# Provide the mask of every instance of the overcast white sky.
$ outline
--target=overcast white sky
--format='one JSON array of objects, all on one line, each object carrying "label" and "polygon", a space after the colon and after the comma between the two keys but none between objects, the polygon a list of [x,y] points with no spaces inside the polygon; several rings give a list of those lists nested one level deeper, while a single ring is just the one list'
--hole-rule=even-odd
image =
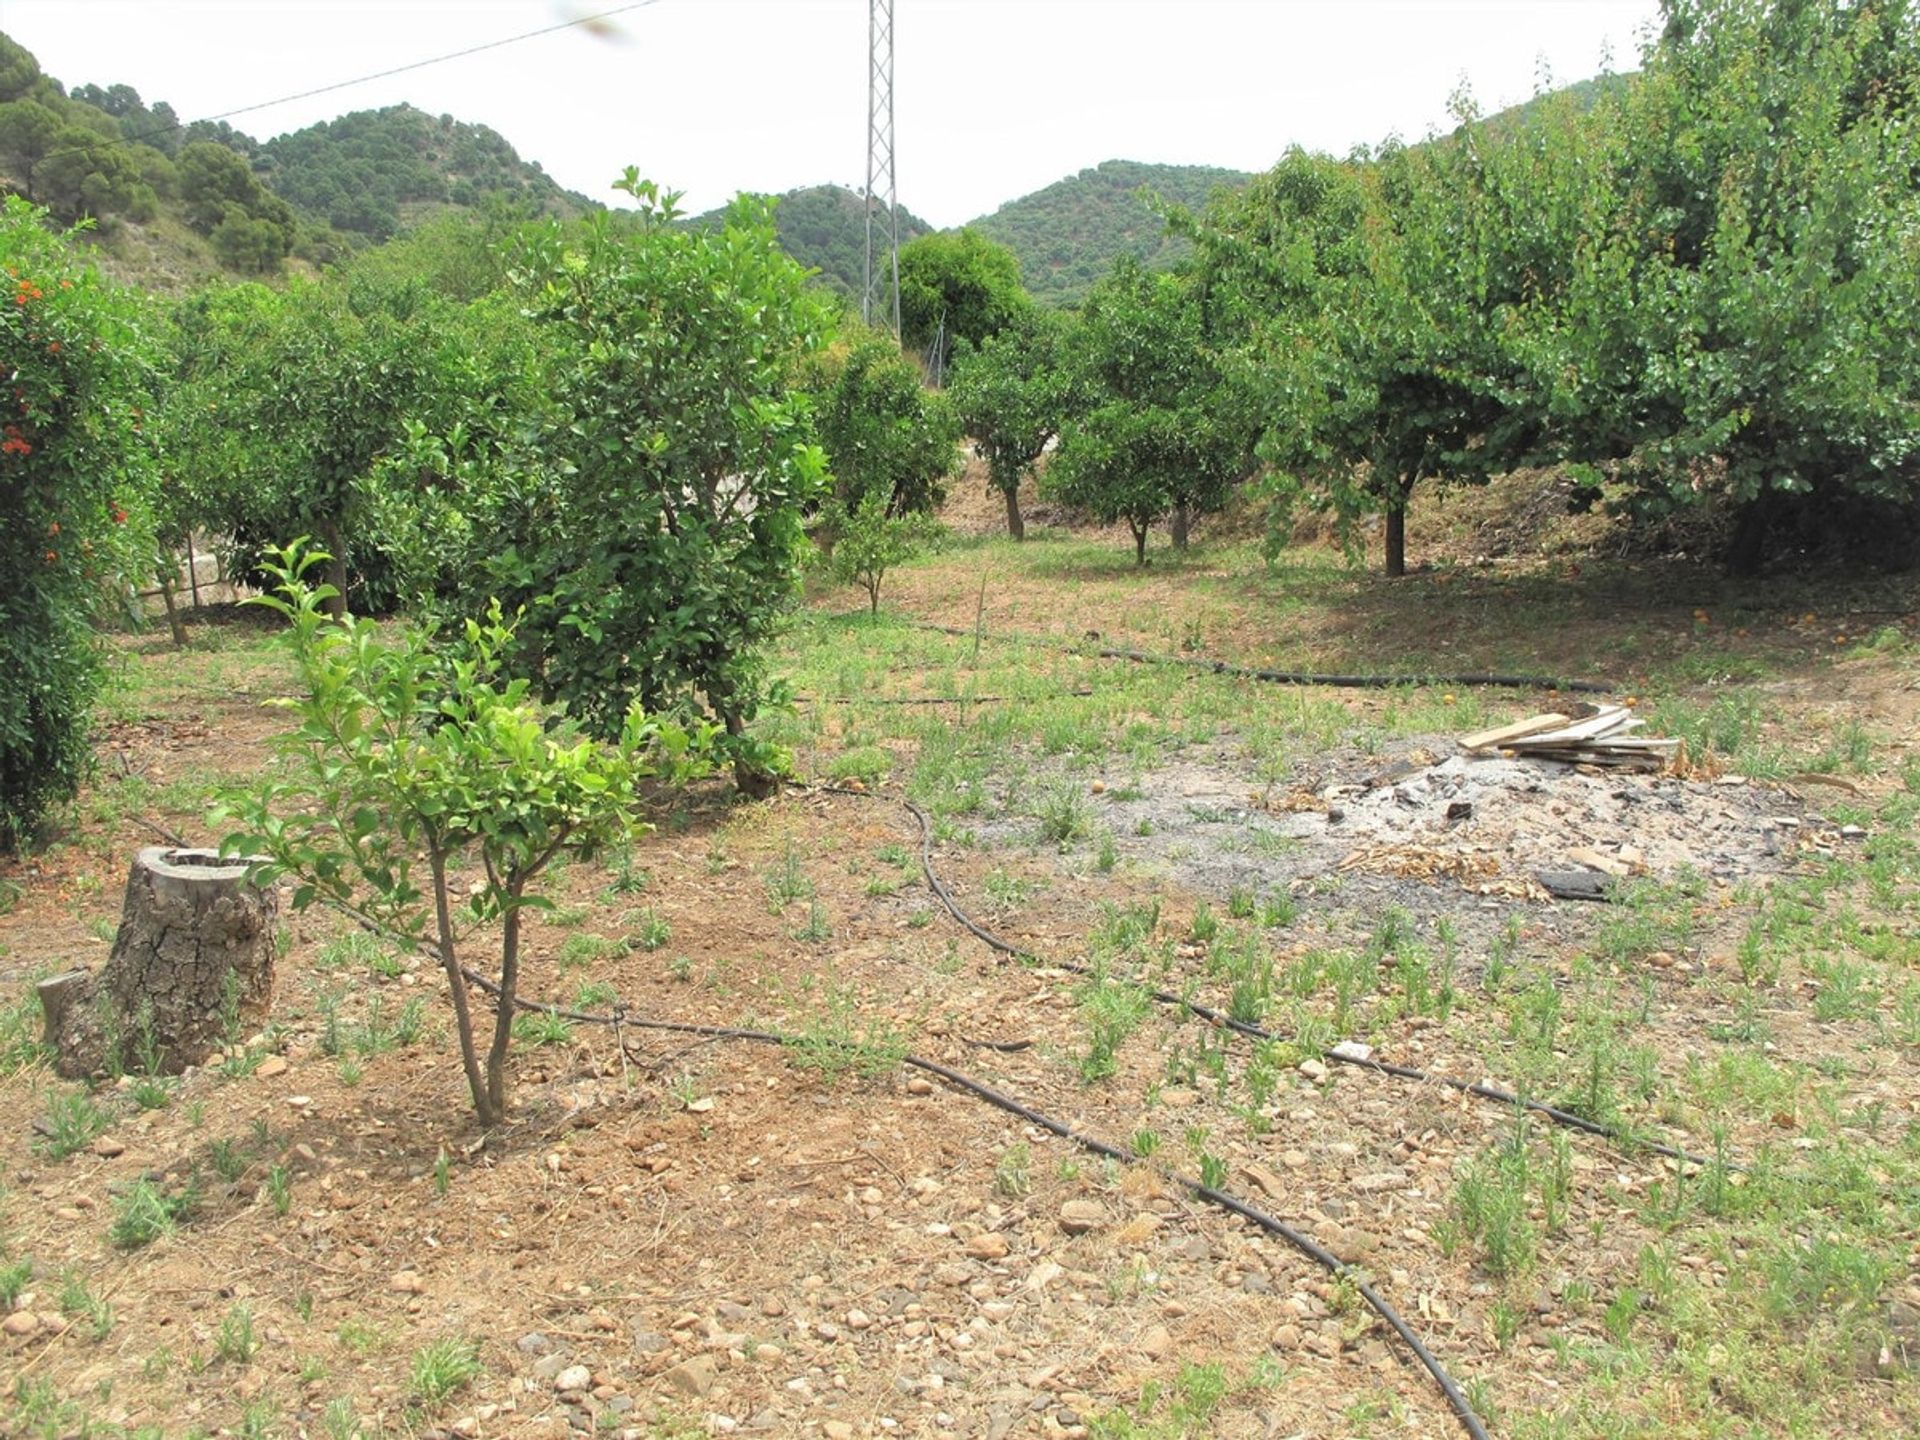
[{"label": "overcast white sky", "polygon": [[[1082,168],[1113,158],[1266,169],[1292,144],[1339,152],[1395,134],[1414,140],[1446,122],[1448,96],[1464,81],[1487,111],[1527,98],[1546,79],[1557,85],[1633,64],[1657,0],[895,0],[897,157],[900,201],[937,225],[956,225]],[[233,118],[235,126],[262,138],[355,110],[403,102],[490,125],[567,187],[606,200],[608,183],[629,162],[708,209],[741,189],[775,192],[820,181],[860,186],[865,174],[867,0],[657,0],[597,27],[570,29],[394,77]],[[125,82],[192,120],[615,8],[622,0],[0,0],[0,26],[66,84]]]}]

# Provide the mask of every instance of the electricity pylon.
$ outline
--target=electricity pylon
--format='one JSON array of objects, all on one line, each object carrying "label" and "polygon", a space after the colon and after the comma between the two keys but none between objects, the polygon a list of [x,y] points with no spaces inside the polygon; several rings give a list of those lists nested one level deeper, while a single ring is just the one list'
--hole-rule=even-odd
[{"label": "electricity pylon", "polygon": [[[882,324],[889,320],[895,336],[900,331],[899,242],[894,147],[894,115],[893,92],[894,44],[893,0],[870,0],[868,142],[866,192],[866,240],[862,318],[868,325],[876,322],[876,307]],[[876,207],[883,202],[886,211],[876,227]],[[886,303],[885,288],[891,287],[891,304]]]}]

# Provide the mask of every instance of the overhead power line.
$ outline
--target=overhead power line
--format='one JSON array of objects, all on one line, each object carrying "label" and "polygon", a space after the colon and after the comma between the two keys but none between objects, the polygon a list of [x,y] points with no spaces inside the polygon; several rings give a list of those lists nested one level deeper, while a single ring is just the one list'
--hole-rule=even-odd
[{"label": "overhead power line", "polygon": [[198,124],[210,124],[305,99],[316,97],[519,43],[572,28],[592,26],[621,15],[657,4],[660,0],[633,0],[626,4],[510,36],[341,81],[187,121],[179,120],[136,133],[50,152],[43,159],[122,144],[131,144]]}]

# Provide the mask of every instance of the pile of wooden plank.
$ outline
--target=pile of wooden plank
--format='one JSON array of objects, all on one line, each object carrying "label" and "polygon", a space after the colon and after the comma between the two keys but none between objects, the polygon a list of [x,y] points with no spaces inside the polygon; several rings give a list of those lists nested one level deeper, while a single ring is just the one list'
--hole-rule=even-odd
[{"label": "pile of wooden plank", "polygon": [[1459,744],[1469,752],[1498,752],[1523,757],[1582,764],[1653,771],[1663,770],[1676,755],[1680,740],[1632,734],[1646,724],[1625,705],[1577,704],[1562,712],[1543,713],[1510,724],[1460,737]]}]

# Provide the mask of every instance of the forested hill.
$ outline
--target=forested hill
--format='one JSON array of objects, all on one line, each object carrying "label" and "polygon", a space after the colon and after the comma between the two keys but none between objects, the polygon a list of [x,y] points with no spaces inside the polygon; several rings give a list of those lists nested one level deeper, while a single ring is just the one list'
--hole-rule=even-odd
[{"label": "forested hill", "polygon": [[517,213],[577,213],[593,203],[561,189],[536,163],[522,161],[503,137],[485,126],[432,117],[407,105],[356,113],[263,143],[223,122],[183,123],[166,101],[146,101],[128,84],[67,84],[43,72],[32,53],[0,32],[0,193],[12,191],[48,208],[59,222],[93,217],[105,266],[123,279],[161,289],[186,287],[222,270],[262,276],[281,274],[290,255],[323,266],[439,210],[509,206]]},{"label": "forested hill", "polygon": [[[1130,254],[1152,268],[1170,265],[1184,253],[1185,242],[1169,237],[1143,190],[1194,208],[1202,207],[1217,187],[1243,185],[1249,177],[1241,172],[1210,167],[1155,165],[1115,159],[1006,204],[971,227],[1011,249],[1020,260],[1023,281],[1038,300],[1055,305],[1075,305],[1120,254]],[[857,296],[862,285],[865,247],[865,205],[859,193],[834,184],[792,190],[778,197],[776,224],[783,247],[802,263],[821,272],[822,282],[843,293]],[[901,207],[900,237],[903,244],[936,228]],[[694,218],[696,224],[716,224],[723,211],[715,210]]]},{"label": "forested hill", "polygon": [[[782,247],[801,264],[820,272],[820,281],[841,294],[857,297],[863,287],[866,237],[866,203],[860,194],[839,185],[825,184],[791,190],[777,197],[776,228]],[[899,239],[902,244],[933,231],[934,227],[901,206],[899,210]],[[720,208],[695,217],[692,224],[716,225],[726,211]]]},{"label": "forested hill", "polygon": [[397,232],[405,221],[426,210],[455,206],[475,207],[497,196],[532,211],[571,214],[595,207],[593,201],[562,189],[536,162],[523,161],[503,137],[485,125],[460,122],[445,114],[436,118],[405,104],[379,110],[357,112],[270,140],[260,146],[254,166],[270,188],[301,212],[347,232],[381,241]]},{"label": "forested hill", "polygon": [[973,222],[971,227],[1011,249],[1020,260],[1023,280],[1036,299],[1055,305],[1076,305],[1118,256],[1128,253],[1152,269],[1172,265],[1184,252],[1185,242],[1166,234],[1165,225],[1142,192],[1147,190],[1175,203],[1197,209],[1220,187],[1238,187],[1251,178],[1245,173],[1216,167],[1161,165],[1113,159],[1001,206],[998,210]]}]

